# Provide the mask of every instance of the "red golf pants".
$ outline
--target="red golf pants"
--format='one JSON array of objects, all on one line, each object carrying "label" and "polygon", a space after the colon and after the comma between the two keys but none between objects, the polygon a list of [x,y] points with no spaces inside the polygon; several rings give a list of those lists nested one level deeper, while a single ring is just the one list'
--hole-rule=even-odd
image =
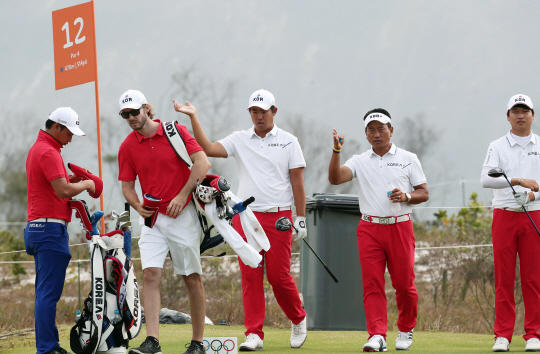
[{"label": "red golf pants", "polygon": [[[287,317],[295,324],[299,323],[305,318],[306,313],[302,306],[297,287],[295,281],[290,273],[291,261],[292,229],[288,231],[279,231],[275,229],[275,223],[278,218],[285,216],[292,220],[292,211],[281,211],[273,213],[254,213],[266,234],[271,246],[268,252],[260,251],[263,258],[261,266],[255,269],[247,266],[239,259],[242,281],[244,315],[245,335],[253,333],[264,339],[263,327],[265,318],[265,296],[263,283],[264,271],[264,266],[266,262],[266,272],[268,281],[272,287],[276,300]],[[233,227],[246,241],[246,238],[241,226],[239,215],[233,217]]]},{"label": "red golf pants", "polygon": [[[492,226],[492,237],[494,257],[495,293],[495,309],[496,315],[494,327],[494,333],[496,337],[501,336],[511,341],[516,318],[514,293],[516,262],[516,255],[519,255],[520,265],[521,284],[525,311],[524,327],[525,331],[524,340],[535,337],[540,339],[540,288],[540,237],[525,213],[499,209],[495,209]],[[540,211],[528,212],[535,224],[540,227]]]},{"label": "red golf pants", "polygon": [[388,269],[396,295],[397,306],[399,312],[397,324],[400,331],[405,332],[411,331],[416,326],[418,296],[415,284],[414,261],[415,242],[412,221],[408,221],[390,225],[384,225],[367,222],[362,220],[357,229],[358,246],[362,271],[363,291],[363,298],[369,336],[381,335],[386,338],[387,326],[387,306],[384,275],[386,267]]}]

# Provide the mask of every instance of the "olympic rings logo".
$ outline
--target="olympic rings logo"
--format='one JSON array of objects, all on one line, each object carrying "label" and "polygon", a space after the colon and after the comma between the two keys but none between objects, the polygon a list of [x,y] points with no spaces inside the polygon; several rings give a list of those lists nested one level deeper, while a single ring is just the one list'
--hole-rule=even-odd
[{"label": "olympic rings logo", "polygon": [[[211,350],[213,351],[209,353],[216,354],[222,354],[228,352],[229,352],[235,349],[235,344],[233,340],[229,339],[225,340],[222,344],[221,340],[215,339],[210,343],[206,340],[204,340],[204,348],[207,353],[210,349]],[[230,342],[229,346],[226,342]]]}]

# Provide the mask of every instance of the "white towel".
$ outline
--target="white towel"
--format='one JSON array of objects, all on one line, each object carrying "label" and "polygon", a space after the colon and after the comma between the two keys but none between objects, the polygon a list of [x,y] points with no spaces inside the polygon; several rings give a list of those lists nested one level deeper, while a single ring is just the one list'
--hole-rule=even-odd
[{"label": "white towel", "polygon": [[[270,248],[270,244],[268,239],[262,227],[255,216],[252,210],[248,206],[246,210],[240,214],[241,225],[245,235],[248,242],[253,248],[259,252],[262,250],[268,251]],[[236,196],[231,192],[229,191],[225,194],[232,199],[235,205],[243,201]]]},{"label": "white towel", "polygon": [[227,220],[218,218],[216,203],[215,200],[211,203],[205,205],[205,212],[209,220],[211,221],[218,232],[242,260],[247,265],[253,268],[257,268],[263,257],[249,244],[245,242],[239,233],[230,226]]}]

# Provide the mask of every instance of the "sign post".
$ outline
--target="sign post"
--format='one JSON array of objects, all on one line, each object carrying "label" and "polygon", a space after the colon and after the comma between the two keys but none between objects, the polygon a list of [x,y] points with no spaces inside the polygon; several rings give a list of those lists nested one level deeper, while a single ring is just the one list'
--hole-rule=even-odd
[{"label": "sign post", "polygon": [[[100,122],[97,59],[95,22],[94,11],[94,1],[58,10],[52,12],[54,53],[55,86],[56,90],[78,85],[89,82],[95,81],[95,94],[96,110],[99,177],[103,180],[102,167],[101,136]],[[104,212],[104,198],[102,193],[100,197],[100,207]],[[101,222],[102,232],[105,232],[104,218]]]}]

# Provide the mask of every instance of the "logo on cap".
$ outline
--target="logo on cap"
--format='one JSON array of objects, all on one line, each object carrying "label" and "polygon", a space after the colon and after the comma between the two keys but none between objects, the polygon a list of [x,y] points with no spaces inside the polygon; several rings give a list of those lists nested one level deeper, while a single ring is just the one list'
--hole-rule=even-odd
[{"label": "logo on cap", "polygon": [[515,99],[515,102],[526,102],[526,99],[524,98],[521,97],[523,96],[519,96],[519,97]]},{"label": "logo on cap", "polygon": [[258,96],[253,98],[253,101],[264,101],[263,97],[262,96],[261,98],[259,94]]},{"label": "logo on cap", "polygon": [[123,101],[122,99],[122,103],[131,102],[132,102],[132,99],[130,98],[126,95],[126,97]]}]

